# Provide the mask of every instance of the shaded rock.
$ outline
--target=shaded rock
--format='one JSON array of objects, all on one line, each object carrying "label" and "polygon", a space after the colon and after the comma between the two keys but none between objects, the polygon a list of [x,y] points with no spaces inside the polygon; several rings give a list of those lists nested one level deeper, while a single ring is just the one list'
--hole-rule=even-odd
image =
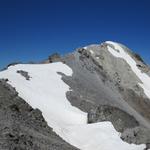
[{"label": "shaded rock", "polygon": [[88,122],[91,123],[104,121],[108,121],[112,122],[112,123],[117,131],[120,132],[122,132],[128,128],[133,128],[137,126],[139,126],[139,124],[135,119],[134,117],[130,115],[118,108],[104,105],[101,105],[99,106],[93,110],[92,109],[90,113],[89,111],[88,118]]},{"label": "shaded rock", "polygon": [[149,144],[146,143],[149,143],[150,141],[150,130],[145,129],[147,128],[140,127],[136,127],[134,128],[126,129],[121,135],[121,139],[122,139],[127,142],[130,143],[138,144],[142,144],[144,143],[148,145],[147,146],[147,148]]},{"label": "shaded rock", "polygon": [[14,88],[13,88],[3,79],[4,80],[0,80],[0,131],[0,149],[3,150],[78,150],[64,141],[57,135],[53,132],[53,131],[47,124],[47,123],[43,117],[41,111],[37,109],[34,109],[30,106],[22,99],[20,98]]}]

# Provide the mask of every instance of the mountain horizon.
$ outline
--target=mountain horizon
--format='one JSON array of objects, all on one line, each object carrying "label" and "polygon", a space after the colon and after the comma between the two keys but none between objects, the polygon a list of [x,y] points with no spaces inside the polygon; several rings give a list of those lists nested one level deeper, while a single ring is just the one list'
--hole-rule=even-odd
[{"label": "mountain horizon", "polygon": [[[45,54],[47,53],[48,54],[44,56],[46,57],[43,56],[43,57],[39,59],[40,58],[36,59],[38,58],[34,59],[31,58],[30,60],[23,60],[20,58],[19,60],[19,58],[8,62],[5,64],[0,66],[0,69],[2,69],[6,68],[9,64],[18,63],[24,63],[22,64],[31,63],[29,62],[34,63],[39,63],[41,61],[45,61],[43,60],[47,59],[47,57],[57,53],[61,56],[63,56],[67,54],[68,53],[69,53],[73,52],[76,48],[73,49],[68,52],[62,53],[61,53],[58,51],[52,51],[54,52],[50,51],[47,51]],[[135,49],[133,52],[139,55],[140,55],[140,56],[145,62],[149,67],[150,65],[150,63],[147,63],[149,62],[145,60],[144,57],[143,57],[138,53],[137,53]],[[86,45],[78,46],[78,48],[83,47],[90,45],[96,44],[97,43],[93,43]],[[104,42],[106,41],[102,42],[100,43],[106,43]],[[126,44],[121,43],[124,45]]]},{"label": "mountain horizon", "polygon": [[57,0],[21,0],[23,1],[17,0],[2,0],[0,3],[0,16],[1,20],[0,29],[0,52],[1,60],[0,67],[5,66],[9,63],[17,61],[21,61],[26,62],[33,60],[34,61],[39,61],[45,58],[49,55],[57,51],[62,55],[73,51],[76,47],[83,47],[86,45],[94,44],[98,44],[108,40],[117,42],[126,45],[141,56],[150,65],[150,28],[149,30],[150,22],[150,11],[149,7],[150,5],[150,1],[146,0],[122,0],[120,3],[120,0],[100,0],[88,0],[84,1],[78,0],[65,0],[61,1]]}]

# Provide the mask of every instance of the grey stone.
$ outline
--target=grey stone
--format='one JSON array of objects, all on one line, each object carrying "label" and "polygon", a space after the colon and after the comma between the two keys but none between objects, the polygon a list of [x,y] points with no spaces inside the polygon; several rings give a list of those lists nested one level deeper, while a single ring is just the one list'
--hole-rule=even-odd
[{"label": "grey stone", "polygon": [[[62,80],[70,87],[70,91],[67,91],[66,96],[73,106],[75,106],[88,113],[88,123],[92,123],[104,121],[110,121],[116,130],[121,133],[121,139],[128,143],[141,144],[146,144],[146,149],[150,148],[150,99],[145,94],[143,90],[139,85],[141,81],[136,75],[126,61],[121,58],[114,57],[108,50],[108,45],[114,48],[112,44],[103,43],[101,44],[90,45],[85,48],[79,48],[74,52],[61,57],[59,55],[55,54],[49,57],[49,59],[40,63],[63,62],[73,70],[73,76],[67,76],[59,71],[58,74],[62,76]],[[31,108],[25,101],[18,97],[18,93],[11,86],[7,85],[5,80],[0,80],[0,118],[3,122],[0,122],[0,137],[5,137],[0,139],[0,143],[3,147],[1,149],[16,149],[20,150],[23,149],[50,150],[48,149],[59,150],[76,149],[65,142],[58,136],[48,126],[41,113],[40,110]],[[137,64],[137,67],[143,72],[150,76],[150,67],[144,62],[140,56],[134,53],[124,45],[120,44],[121,47],[134,59]],[[30,78],[27,73],[21,73],[26,79]],[[92,49],[93,53],[90,53]]]},{"label": "grey stone", "polygon": [[30,80],[31,76],[29,76],[28,72],[21,70],[17,70],[17,74],[18,73],[23,76],[26,80]]},{"label": "grey stone", "polygon": [[[66,93],[68,99],[72,105],[78,107],[83,111],[88,112],[88,122],[91,123],[103,121],[111,121],[117,131],[121,132],[121,134],[125,134],[128,129],[132,131],[137,127],[143,133],[140,138],[136,138],[132,135],[129,141],[125,139],[123,140],[130,143],[140,144],[139,143],[143,144],[150,143],[150,138],[149,140],[148,134],[150,134],[150,100],[145,94],[143,90],[138,83],[141,83],[141,81],[132,70],[125,60],[115,57],[109,52],[107,47],[112,45],[105,43],[100,44],[102,45],[90,45],[85,48],[81,48],[77,49],[74,53],[66,55],[63,59],[68,66],[73,69],[73,76],[69,77],[62,74],[62,80],[67,84],[68,84],[71,90]],[[120,44],[125,51],[137,62],[137,65],[140,64],[139,68],[145,68],[142,72],[148,73],[145,71],[149,69],[139,56],[134,54],[131,50]],[[143,141],[141,140],[143,136],[145,137]],[[92,49],[93,53],[90,52]]]},{"label": "grey stone", "polygon": [[25,102],[24,100],[17,96],[18,95],[15,91],[15,89],[10,86],[11,85],[7,84],[5,80],[0,80],[0,133],[0,150],[77,150],[77,148],[75,148],[64,141],[57,135],[53,132],[53,131],[47,124],[47,123],[43,117],[41,111],[37,109],[34,109]]}]

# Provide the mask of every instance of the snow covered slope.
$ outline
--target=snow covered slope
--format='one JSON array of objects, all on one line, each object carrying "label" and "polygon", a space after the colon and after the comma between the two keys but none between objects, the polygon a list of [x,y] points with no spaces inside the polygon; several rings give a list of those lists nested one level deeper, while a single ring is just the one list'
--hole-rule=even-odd
[{"label": "snow covered slope", "polygon": [[[67,85],[61,80],[61,76],[58,72],[64,73],[65,75],[70,76],[72,75],[72,70],[66,65],[62,63],[58,62],[59,63],[43,64],[23,64],[12,66],[10,66],[7,70],[0,72],[0,78],[4,78],[9,80],[8,83],[14,87],[15,87],[18,92],[20,97],[22,98],[29,104],[34,108],[39,108],[42,112],[43,116],[48,123],[49,126],[52,127],[55,132],[66,141],[82,150],[117,150],[115,149],[124,150],[143,150],[145,147],[145,145],[139,145],[129,144],[121,140],[118,132],[114,129],[113,125],[109,122],[104,122],[89,124],[87,124],[87,113],[84,112],[75,107],[72,106],[66,97],[66,92],[70,90],[68,85]],[[19,73],[21,71],[26,72],[29,77],[28,81],[23,75]]]},{"label": "snow covered slope", "polygon": [[150,77],[146,74],[141,72],[141,71],[137,66],[135,61],[128,53],[124,51],[122,47],[117,43],[109,41],[105,42],[114,46],[114,50],[112,47],[108,46],[108,49],[111,54],[116,57],[122,58],[123,59],[129,64],[133,71],[138,77],[141,81],[143,83],[139,83],[139,84],[143,89],[146,95],[150,98]]}]

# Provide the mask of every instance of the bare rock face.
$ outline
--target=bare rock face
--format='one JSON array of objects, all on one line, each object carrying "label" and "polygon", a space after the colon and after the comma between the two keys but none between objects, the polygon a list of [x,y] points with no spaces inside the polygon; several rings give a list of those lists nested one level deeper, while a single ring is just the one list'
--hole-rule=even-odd
[{"label": "bare rock face", "polygon": [[147,146],[150,140],[150,135],[147,129],[145,128],[140,127],[136,127],[134,128],[130,128],[125,130],[121,135],[121,139],[129,143],[139,144],[143,143],[147,143]]},{"label": "bare rock face", "polygon": [[139,124],[135,119],[134,117],[123,111],[118,108],[110,106],[104,105],[99,105],[101,106],[97,106],[97,108],[92,111],[91,109],[91,111],[88,115],[88,117],[89,123],[105,121],[109,121],[112,122],[112,123],[117,131],[120,132],[122,132],[129,128],[129,129],[139,126]]},{"label": "bare rock face", "polygon": [[50,55],[48,59],[50,63],[58,61],[62,58],[61,57],[58,53],[53,53],[55,54]]},{"label": "bare rock face", "polygon": [[[143,90],[138,83],[141,83],[141,81],[136,75],[126,61],[120,58],[114,57],[108,50],[108,46],[113,47],[113,45],[107,43],[103,43],[99,45],[92,45],[82,48],[77,49],[74,53],[68,55],[63,58],[67,65],[71,67],[73,71],[72,77],[68,77],[62,74],[62,80],[70,86],[71,90],[66,94],[69,101],[75,106],[88,113],[89,124],[90,123],[105,121],[111,121],[117,131],[121,132],[122,141],[123,140],[129,143],[140,144],[145,144],[149,145],[150,141],[150,104],[150,100],[145,94]],[[127,53],[134,59],[137,64],[138,68],[143,72],[148,74],[150,70],[139,55],[135,54],[125,46],[120,44],[120,45],[124,50]],[[133,136],[135,132],[136,136]]]},{"label": "bare rock face", "polygon": [[52,54],[48,57],[49,58],[43,61],[42,60],[42,64],[53,63],[54,62],[58,62],[62,61],[62,60],[61,56],[57,53],[54,53]]},{"label": "bare rock face", "polygon": [[[72,89],[66,93],[66,98],[70,101],[72,105],[77,107],[83,111],[88,113],[88,123],[92,123],[106,121],[110,121],[114,127],[121,135],[121,139],[128,143],[141,144],[146,144],[148,150],[150,147],[150,100],[145,94],[139,83],[141,82],[127,62],[123,59],[115,57],[108,51],[108,46],[114,48],[113,44],[103,43],[102,44],[92,45],[78,49],[74,52],[63,57],[60,57],[57,53],[52,55],[46,60],[41,63],[63,62],[73,70],[73,76],[67,76],[60,72],[57,73],[62,76],[62,80]],[[53,132],[44,119],[40,110],[31,108],[24,100],[19,97],[15,89],[6,83],[8,80],[1,80],[0,83],[0,143],[0,149],[5,150],[74,150],[77,149],[65,142]],[[124,51],[130,55],[135,61],[140,70],[150,76],[150,67],[146,65],[142,58],[123,45],[120,44]],[[16,71],[27,80],[31,80],[29,73],[22,70]]]},{"label": "bare rock face", "polygon": [[10,85],[6,83],[6,80],[0,80],[0,133],[0,150],[78,150],[64,141],[52,131],[52,130],[47,124],[47,123],[43,117],[41,111],[37,109],[34,109],[27,104],[24,100],[19,97],[18,98],[18,93]]}]

